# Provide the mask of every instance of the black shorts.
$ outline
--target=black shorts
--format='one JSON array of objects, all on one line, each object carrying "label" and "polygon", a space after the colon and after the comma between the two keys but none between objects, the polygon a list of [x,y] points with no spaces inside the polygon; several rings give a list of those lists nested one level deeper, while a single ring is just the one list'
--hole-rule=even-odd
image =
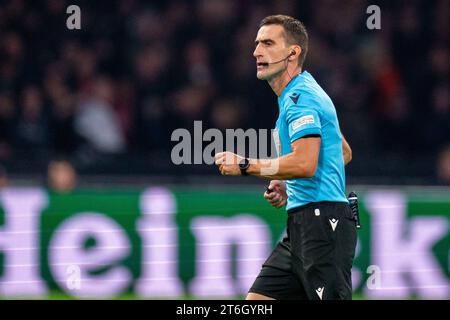
[{"label": "black shorts", "polygon": [[356,233],[356,228],[349,205],[345,203],[333,202],[317,202],[288,211],[287,235],[275,248],[263,265],[259,274],[249,292],[261,294],[276,299],[284,300],[291,299],[321,300],[332,299],[352,299],[352,293],[351,270],[354,258],[357,238]]}]

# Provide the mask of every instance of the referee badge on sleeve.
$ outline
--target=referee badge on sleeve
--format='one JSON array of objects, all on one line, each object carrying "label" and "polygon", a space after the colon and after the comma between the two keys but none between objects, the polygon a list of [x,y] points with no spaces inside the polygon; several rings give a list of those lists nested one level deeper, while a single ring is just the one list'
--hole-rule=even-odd
[{"label": "referee badge on sleeve", "polygon": [[292,122],[292,130],[294,130],[294,131],[299,129],[303,126],[309,124],[313,124],[315,123],[314,116],[312,115],[307,115],[302,117]]}]

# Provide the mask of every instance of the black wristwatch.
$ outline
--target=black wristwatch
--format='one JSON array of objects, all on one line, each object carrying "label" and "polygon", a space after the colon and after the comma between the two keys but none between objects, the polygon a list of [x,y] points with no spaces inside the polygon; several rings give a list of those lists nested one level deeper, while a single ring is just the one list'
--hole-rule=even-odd
[{"label": "black wristwatch", "polygon": [[247,170],[249,168],[250,164],[249,160],[246,157],[239,162],[239,166],[241,173],[241,175],[245,176],[248,175]]}]

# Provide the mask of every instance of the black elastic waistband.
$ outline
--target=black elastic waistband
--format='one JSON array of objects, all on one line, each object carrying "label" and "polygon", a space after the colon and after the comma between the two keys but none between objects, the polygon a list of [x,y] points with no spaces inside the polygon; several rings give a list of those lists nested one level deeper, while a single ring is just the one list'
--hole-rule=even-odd
[{"label": "black elastic waistband", "polygon": [[307,209],[311,207],[319,207],[325,205],[348,205],[348,203],[344,202],[338,202],[326,201],[322,201],[320,202],[313,202],[300,206],[292,208],[287,210],[287,213],[290,214],[294,213]]}]

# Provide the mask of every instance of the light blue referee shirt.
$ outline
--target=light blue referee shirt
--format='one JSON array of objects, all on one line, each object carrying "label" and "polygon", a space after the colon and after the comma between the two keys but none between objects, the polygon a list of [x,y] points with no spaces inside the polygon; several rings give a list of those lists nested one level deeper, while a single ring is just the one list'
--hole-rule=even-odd
[{"label": "light blue referee shirt", "polygon": [[288,199],[287,204],[287,210],[313,202],[325,201],[342,202],[348,202],[345,195],[345,174],[342,144],[342,138],[335,108],[330,98],[315,80],[309,72],[304,71],[289,82],[278,99],[279,109],[279,115],[274,132],[274,139],[279,157],[292,152],[291,143],[300,138],[310,135],[321,135],[321,144],[317,170],[313,178],[299,178],[286,181]]}]

